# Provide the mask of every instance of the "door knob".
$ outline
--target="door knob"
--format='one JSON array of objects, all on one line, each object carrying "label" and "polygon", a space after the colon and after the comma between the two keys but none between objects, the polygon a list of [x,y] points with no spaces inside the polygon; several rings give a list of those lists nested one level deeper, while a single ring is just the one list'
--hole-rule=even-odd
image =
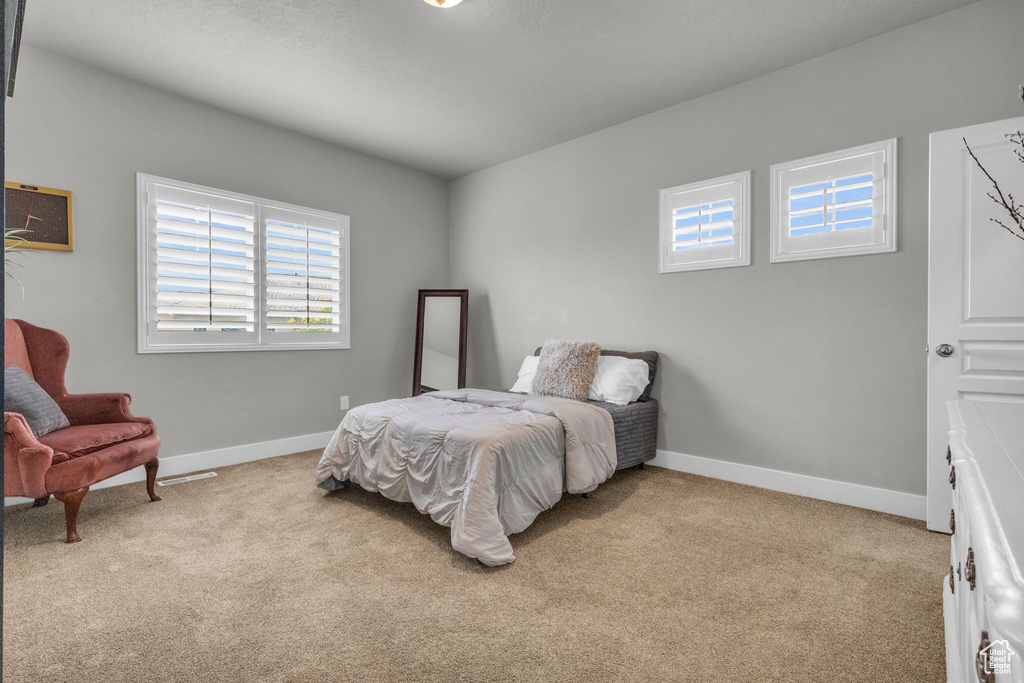
[{"label": "door knob", "polygon": [[941,357],[947,357],[952,356],[955,350],[953,346],[948,344],[941,344],[936,347],[936,353]]}]

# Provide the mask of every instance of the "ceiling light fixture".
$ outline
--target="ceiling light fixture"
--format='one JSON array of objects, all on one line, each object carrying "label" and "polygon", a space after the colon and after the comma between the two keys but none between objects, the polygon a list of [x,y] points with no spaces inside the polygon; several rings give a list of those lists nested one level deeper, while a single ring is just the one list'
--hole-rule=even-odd
[{"label": "ceiling light fixture", "polygon": [[450,8],[455,6],[459,4],[462,0],[423,0],[432,6],[442,8]]}]

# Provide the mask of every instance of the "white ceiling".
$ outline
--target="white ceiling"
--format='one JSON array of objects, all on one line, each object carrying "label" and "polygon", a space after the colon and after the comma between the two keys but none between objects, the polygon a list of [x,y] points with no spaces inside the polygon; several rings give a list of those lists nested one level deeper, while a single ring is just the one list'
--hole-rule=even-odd
[{"label": "white ceiling", "polygon": [[446,178],[457,177],[749,79],[964,5],[974,0],[520,0],[467,0],[452,9],[436,9],[418,0],[28,0],[24,42],[217,106],[270,122]]}]

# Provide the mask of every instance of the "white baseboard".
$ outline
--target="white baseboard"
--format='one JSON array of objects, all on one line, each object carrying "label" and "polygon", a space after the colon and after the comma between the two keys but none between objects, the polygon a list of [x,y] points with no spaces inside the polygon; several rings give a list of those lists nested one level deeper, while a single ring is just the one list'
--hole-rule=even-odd
[{"label": "white baseboard", "polygon": [[655,458],[646,464],[699,475],[867,509],[922,520],[926,519],[926,497],[902,492],[827,479],[679,453],[658,450]]},{"label": "white baseboard", "polygon": [[[334,431],[331,431],[297,436],[257,443],[230,447],[201,452],[160,458],[159,477],[162,478],[182,475],[202,470],[208,470],[273,457],[322,448],[326,446]],[[91,487],[93,490],[130,483],[145,481],[145,470],[141,466],[136,468],[105,480]],[[5,497],[5,506],[31,502],[32,498],[14,497]]]}]

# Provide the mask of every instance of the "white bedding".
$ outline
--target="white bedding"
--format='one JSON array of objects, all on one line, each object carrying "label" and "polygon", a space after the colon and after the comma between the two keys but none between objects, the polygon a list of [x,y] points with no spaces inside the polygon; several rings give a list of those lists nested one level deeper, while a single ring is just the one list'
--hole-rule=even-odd
[{"label": "white bedding", "polygon": [[316,471],[316,484],[329,490],[345,487],[347,480],[399,502],[411,502],[438,523],[451,528],[452,548],[491,566],[511,563],[515,558],[507,536],[526,529],[540,512],[553,506],[565,491],[576,494],[591,491],[613,474],[617,462],[612,417],[602,408],[567,399],[536,397],[474,389],[460,389],[360,406],[348,412],[325,450]]}]

